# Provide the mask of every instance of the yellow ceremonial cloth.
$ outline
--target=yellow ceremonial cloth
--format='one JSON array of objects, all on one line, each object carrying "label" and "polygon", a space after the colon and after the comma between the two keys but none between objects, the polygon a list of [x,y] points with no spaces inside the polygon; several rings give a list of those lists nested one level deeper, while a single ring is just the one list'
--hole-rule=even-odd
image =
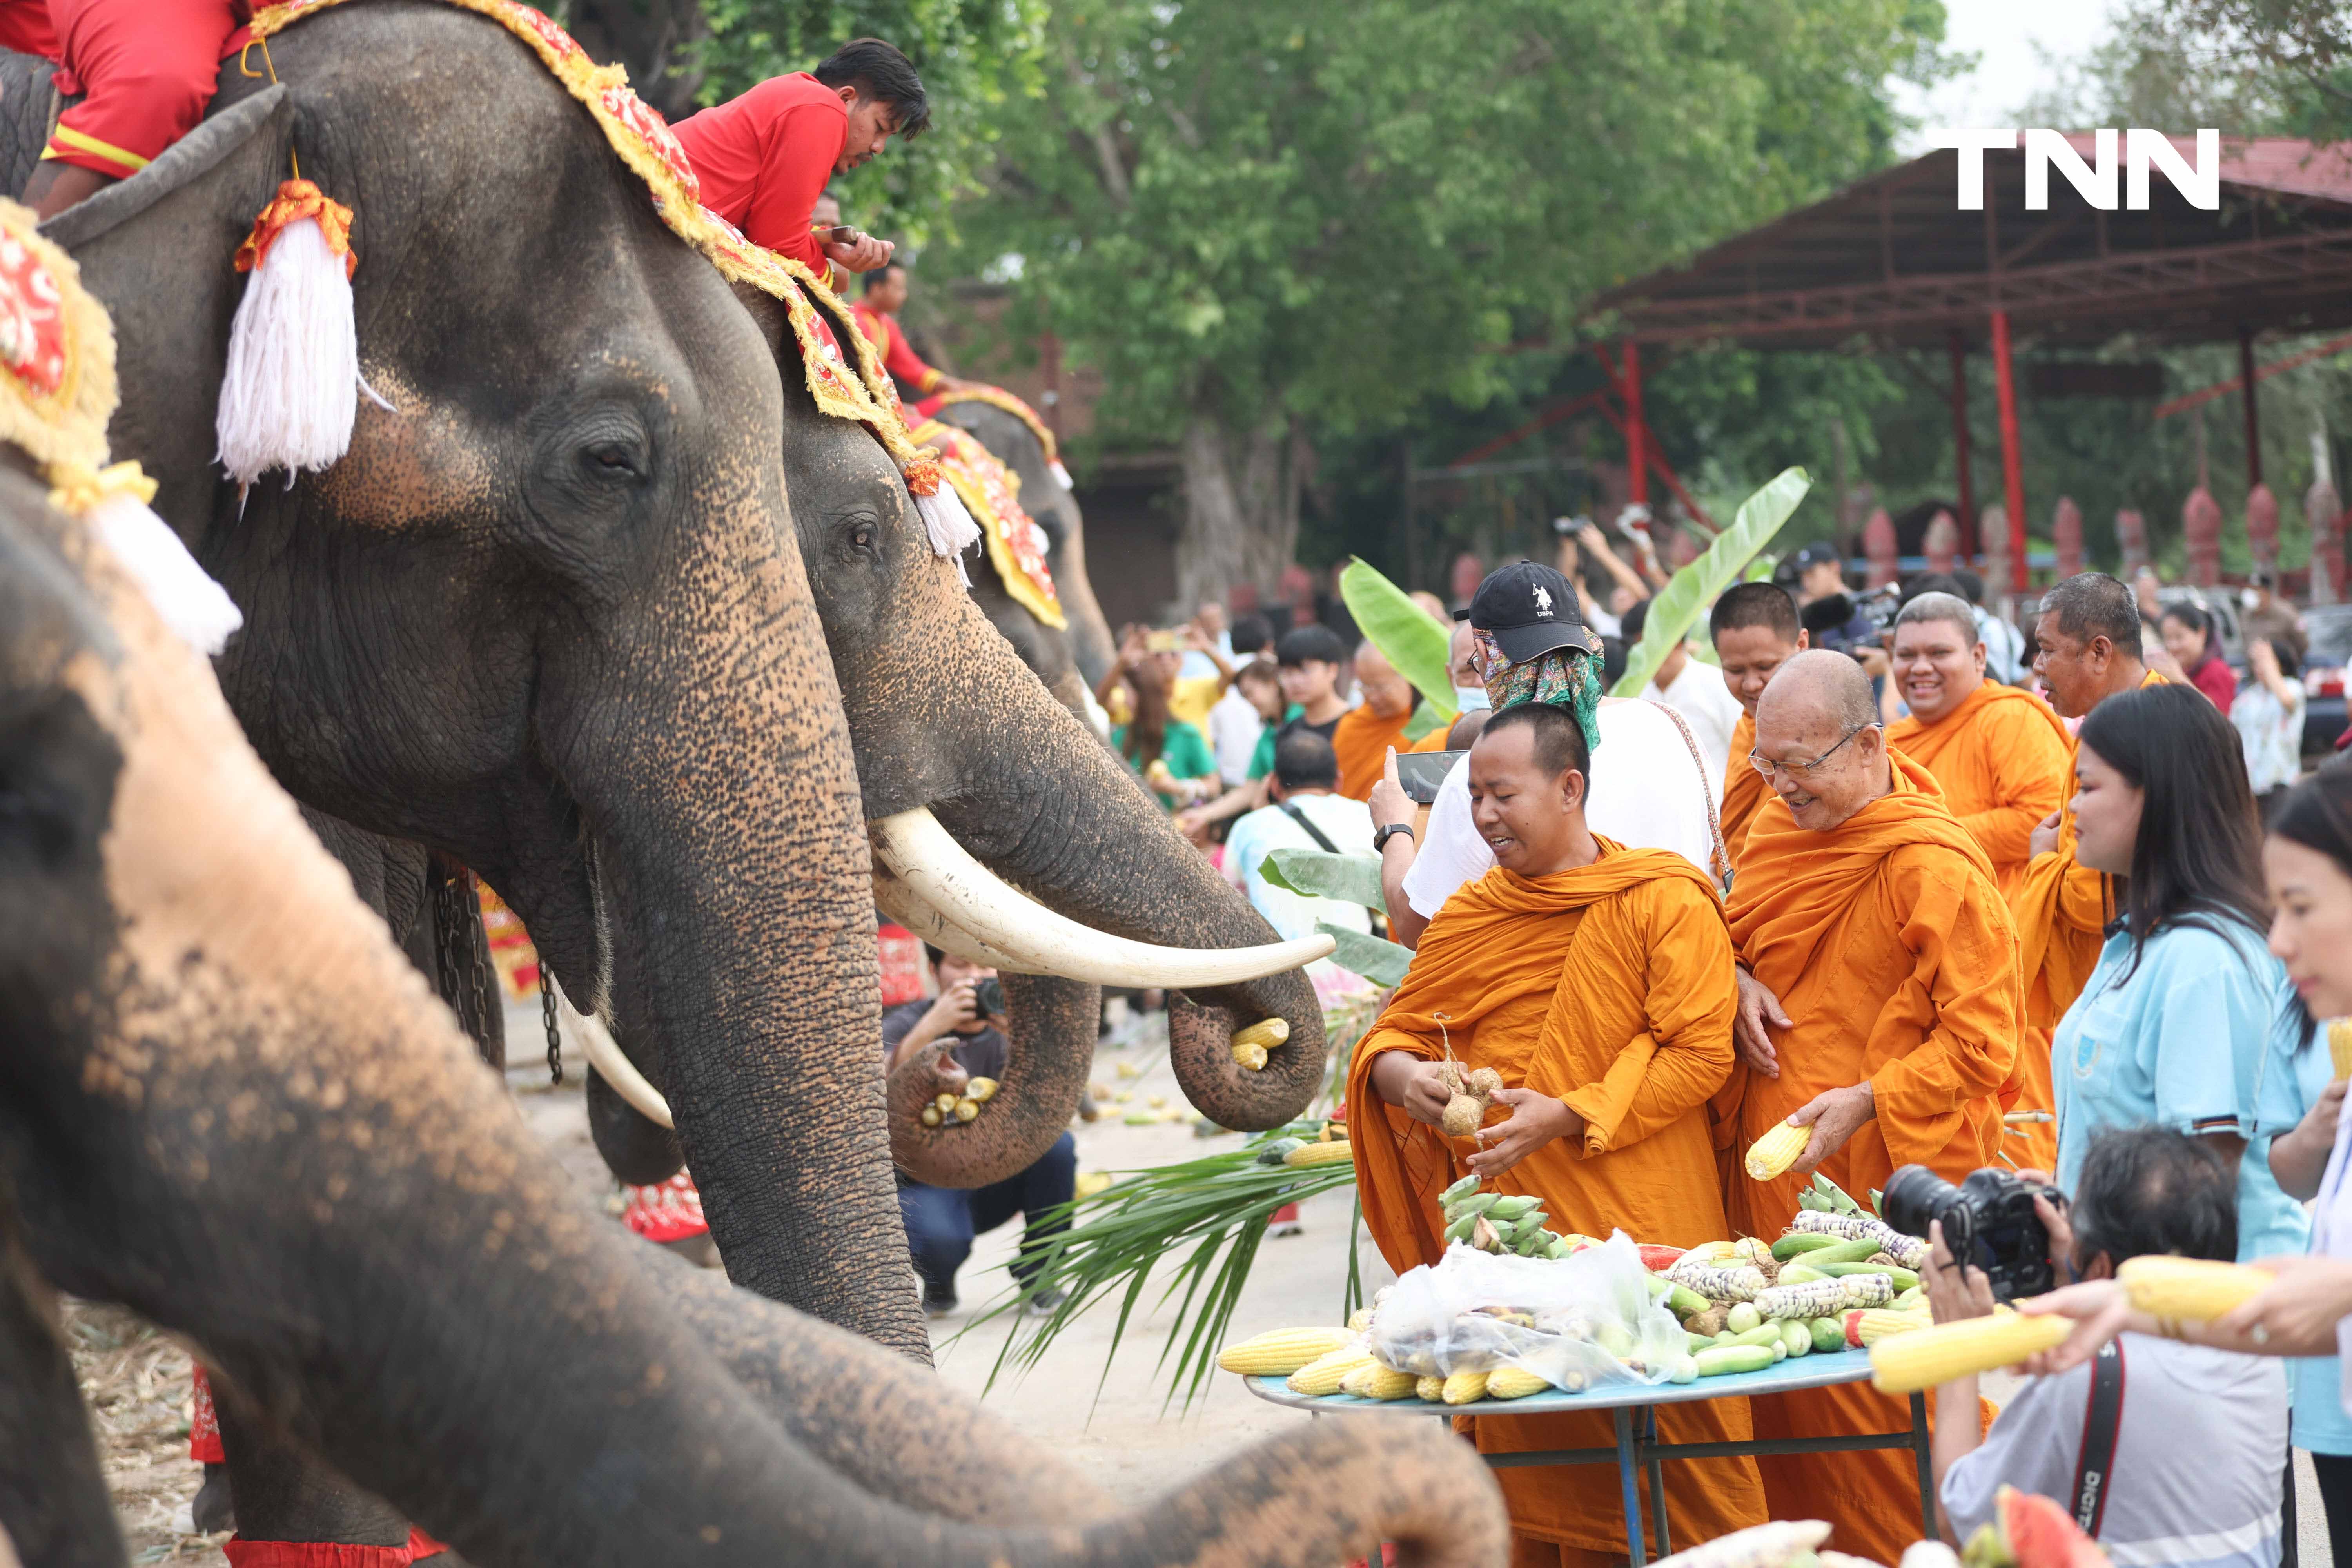
[{"label": "yellow ceremonial cloth", "polygon": [[1330,740],[1341,772],[1339,794],[1351,799],[1364,802],[1382,777],[1387,752],[1392,746],[1408,750],[1402,735],[1412,717],[1411,707],[1391,718],[1375,713],[1368,702],[1348,710],[1339,720]]},{"label": "yellow ceremonial cloth", "polygon": [[[1363,1218],[1385,1257],[1399,1271],[1442,1258],[1439,1193],[1463,1173],[1459,1158],[1474,1151],[1381,1101],[1368,1079],[1372,1060],[1386,1049],[1439,1059],[1447,1046],[1466,1068],[1493,1067],[1507,1084],[1560,1097],[1587,1121],[1583,1136],[1546,1144],[1493,1183],[1495,1190],[1539,1197],[1556,1231],[1605,1236],[1620,1227],[1639,1241],[1685,1247],[1722,1237],[1726,1224],[1716,1183],[1706,1102],[1732,1067],[1732,949],[1711,881],[1681,856],[1601,840],[1592,866],[1529,880],[1499,867],[1454,893],[1427,929],[1404,982],[1354,1055],[1348,1092]],[[1617,1479],[1611,1467],[1499,1470],[1517,1547],[1535,1542],[1622,1557],[1625,1536]],[[1711,1460],[1675,1465],[1667,1510],[1677,1547],[1761,1522],[1765,1500],[1750,1460]],[[1614,1441],[1608,1416],[1465,1417],[1482,1452],[1604,1447]],[[1659,1415],[1666,1441],[1741,1441],[1751,1431],[1744,1400],[1668,1405]]]},{"label": "yellow ceremonial cloth", "polygon": [[[1995,1160],[2002,1131],[1998,1096],[2014,1062],[2023,1015],[2016,933],[1983,850],[1947,809],[1932,774],[1892,748],[1893,790],[1832,831],[1811,832],[1781,810],[1765,814],[1751,830],[1740,858],[1728,917],[1741,961],[1778,996],[1795,1027],[1773,1032],[1780,1076],[1769,1079],[1741,1067],[1717,1107],[1736,1107],[1738,1149],[1826,1090],[1871,1081],[1877,1114],[1822,1165],[1822,1173],[1862,1200],[1900,1163],[1923,1163],[1953,1182]],[[1829,1519],[1845,1552],[1889,1562],[1921,1533],[1916,1471],[1908,1454],[1880,1452],[1776,1458],[1759,1461],[1775,1517]],[[1756,1402],[1754,1422],[1759,1436],[1811,1436],[1905,1430],[1908,1405],[1858,1384]],[[1778,1238],[1796,1211],[1804,1177],[1790,1174],[1759,1184],[1739,1170],[1729,1178],[1726,1209],[1736,1233]]]}]

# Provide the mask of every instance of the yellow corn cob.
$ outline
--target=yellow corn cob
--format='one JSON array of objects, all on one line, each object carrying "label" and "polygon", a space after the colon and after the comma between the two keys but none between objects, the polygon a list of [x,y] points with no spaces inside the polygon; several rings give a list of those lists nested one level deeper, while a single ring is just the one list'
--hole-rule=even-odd
[{"label": "yellow corn cob", "polygon": [[1414,1373],[1396,1371],[1375,1363],[1370,1376],[1363,1379],[1355,1391],[1362,1397],[1383,1401],[1391,1401],[1413,1397],[1419,1380]]},{"label": "yellow corn cob", "polygon": [[2328,1039],[2336,1079],[2352,1079],[2352,1020],[2340,1019],[2330,1023],[2328,1029]]},{"label": "yellow corn cob", "polygon": [[1278,1016],[1263,1020],[1236,1031],[1231,1037],[1231,1045],[1236,1048],[1245,1046],[1254,1046],[1269,1048],[1285,1044],[1289,1037],[1290,1026],[1286,1019]]},{"label": "yellow corn cob", "polygon": [[1792,1126],[1784,1121],[1776,1125],[1751,1145],[1745,1158],[1746,1170],[1751,1179],[1760,1182],[1771,1180],[1786,1173],[1807,1148],[1811,1136],[1810,1129]]},{"label": "yellow corn cob", "polygon": [[1864,1348],[1871,1348],[1882,1338],[1915,1331],[1931,1326],[1933,1317],[1927,1311],[1898,1311],[1888,1310],[1864,1310],[1858,1322],[1858,1336]]},{"label": "yellow corn cob", "polygon": [[1360,1344],[1352,1344],[1325,1354],[1289,1375],[1286,1385],[1293,1393],[1311,1396],[1328,1396],[1339,1392],[1345,1375],[1371,1363],[1371,1353]]},{"label": "yellow corn cob", "polygon": [[1906,1394],[1923,1391],[1959,1376],[2010,1365],[2039,1352],[2055,1347],[2071,1332],[2072,1321],[2055,1315],[2029,1317],[2011,1312],[1998,1312],[1990,1316],[1942,1323],[1890,1337],[1870,1349],[1874,1385],[1884,1394]]},{"label": "yellow corn cob", "polygon": [[999,1080],[986,1077],[972,1077],[966,1085],[966,1097],[978,1103],[985,1103],[994,1096],[1000,1087]]},{"label": "yellow corn cob", "polygon": [[925,1104],[919,1114],[919,1119],[926,1127],[939,1127],[942,1121],[941,1113],[936,1105]]},{"label": "yellow corn cob", "polygon": [[960,1121],[968,1122],[975,1119],[980,1111],[980,1102],[969,1097],[958,1100],[954,1109],[954,1113]]},{"label": "yellow corn cob", "polygon": [[1367,1356],[1366,1362],[1349,1370],[1341,1380],[1338,1389],[1340,1394],[1352,1396],[1360,1396],[1368,1386],[1370,1378],[1383,1369]]},{"label": "yellow corn cob", "polygon": [[1223,1370],[1246,1375],[1287,1376],[1330,1352],[1354,1342],[1354,1337],[1345,1328],[1312,1327],[1274,1330],[1222,1349],[1217,1363]]},{"label": "yellow corn cob", "polygon": [[1368,1331],[1373,1319],[1373,1309],[1369,1306],[1360,1306],[1350,1314],[1347,1325],[1350,1331],[1360,1333]]},{"label": "yellow corn cob", "polygon": [[1263,1070],[1269,1060],[1266,1049],[1262,1046],[1252,1043],[1234,1046],[1231,1051],[1235,1063],[1246,1070],[1256,1071]]},{"label": "yellow corn cob", "polygon": [[1538,1374],[1526,1369],[1514,1366],[1505,1366],[1488,1373],[1486,1393],[1490,1399],[1510,1400],[1549,1390],[1551,1385]]},{"label": "yellow corn cob", "polygon": [[1351,1145],[1342,1139],[1328,1142],[1311,1142],[1291,1151],[1284,1156],[1283,1164],[1294,1167],[1310,1166],[1353,1159]]},{"label": "yellow corn cob", "polygon": [[954,1110],[959,1097],[952,1092],[941,1091],[934,1097],[933,1104],[944,1115],[950,1113]]},{"label": "yellow corn cob", "polygon": [[2167,1256],[2145,1255],[2129,1259],[2116,1270],[2135,1309],[2162,1318],[2204,1322],[2223,1316],[2271,1285],[2273,1276],[2263,1270],[2238,1265]]},{"label": "yellow corn cob", "polygon": [[1443,1403],[1443,1391],[1447,1379],[1438,1376],[1422,1376],[1416,1381],[1415,1396],[1421,1401],[1430,1403]]},{"label": "yellow corn cob", "polygon": [[1451,1405],[1467,1405],[1486,1398],[1491,1375],[1486,1372],[1461,1372],[1450,1374],[1442,1381],[1441,1393],[1443,1403]]}]

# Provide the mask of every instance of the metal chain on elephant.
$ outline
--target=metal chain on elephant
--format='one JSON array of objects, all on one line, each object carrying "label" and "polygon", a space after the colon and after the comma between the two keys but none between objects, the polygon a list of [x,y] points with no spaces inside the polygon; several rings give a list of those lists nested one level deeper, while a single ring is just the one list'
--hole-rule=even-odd
[{"label": "metal chain on elephant", "polygon": [[542,955],[539,967],[542,1020],[547,1044],[547,1060],[552,1086],[560,1087],[563,1081],[563,1068],[562,1059],[562,1045],[556,1002],[551,973]]},{"label": "metal chain on elephant", "polygon": [[433,918],[437,962],[436,988],[488,1064],[502,1072],[504,1061],[495,1059],[488,966],[484,956],[480,906],[472,873],[465,867],[436,861],[432,879]]}]

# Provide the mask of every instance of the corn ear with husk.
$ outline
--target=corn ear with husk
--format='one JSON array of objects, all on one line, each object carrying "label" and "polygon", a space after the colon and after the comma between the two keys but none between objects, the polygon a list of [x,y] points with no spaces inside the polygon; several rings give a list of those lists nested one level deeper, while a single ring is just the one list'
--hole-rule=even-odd
[{"label": "corn ear with husk", "polygon": [[1272,1330],[1223,1348],[1216,1360],[1221,1370],[1245,1375],[1288,1376],[1325,1355],[1356,1342],[1356,1336],[1345,1328],[1309,1327]]},{"label": "corn ear with husk", "polygon": [[1850,1239],[1871,1239],[1901,1267],[1916,1270],[1924,1266],[1929,1252],[1928,1244],[1919,1237],[1908,1237],[1870,1215],[1808,1210],[1796,1214],[1790,1222],[1789,1231],[1832,1235]]},{"label": "corn ear with husk", "polygon": [[1770,1181],[1786,1173],[1803,1153],[1811,1140],[1811,1129],[1792,1125],[1784,1121],[1774,1126],[1751,1144],[1745,1157],[1745,1168],[1749,1178],[1759,1183]]},{"label": "corn ear with husk", "polygon": [[1757,1310],[1769,1320],[1808,1319],[1828,1315],[1840,1310],[1844,1304],[1844,1281],[1824,1277],[1802,1283],[1777,1284],[1759,1292],[1752,1301]]},{"label": "corn ear with husk", "polygon": [[2127,1260],[2116,1269],[2116,1279],[2125,1286],[2133,1308],[2163,1319],[2204,1322],[2225,1315],[2270,1287],[2275,1277],[2266,1271],[2241,1265],[2168,1256],[2144,1255]]},{"label": "corn ear with husk", "polygon": [[1870,1348],[1874,1386],[1885,1394],[1906,1394],[1932,1388],[1958,1377],[2007,1366],[2061,1343],[2074,1328],[2071,1321],[2055,1315],[2028,1317],[2007,1310],[1987,1316],[1937,1324],[1884,1339]]},{"label": "corn ear with husk", "polygon": [[1751,1300],[1769,1285],[1763,1274],[1754,1267],[1719,1268],[1692,1261],[1687,1255],[1667,1270],[1665,1278],[1715,1301],[1736,1301]]}]

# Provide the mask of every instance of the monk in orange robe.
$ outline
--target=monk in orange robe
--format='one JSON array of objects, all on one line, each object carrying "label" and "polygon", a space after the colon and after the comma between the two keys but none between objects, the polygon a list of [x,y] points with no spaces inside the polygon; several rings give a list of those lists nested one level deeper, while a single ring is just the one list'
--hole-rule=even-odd
[{"label": "monk in orange robe", "polygon": [[1744,712],[1732,735],[1727,775],[1721,784],[1719,818],[1724,845],[1736,871],[1751,825],[1771,797],[1764,780],[1748,761],[1755,743],[1755,712],[1763,690],[1776,671],[1809,644],[1792,596],[1770,582],[1737,584],[1719,597],[1710,615],[1710,637],[1727,689],[1740,700]]},{"label": "monk in orange robe", "polygon": [[1485,721],[1484,718],[1473,719],[1465,728],[1465,721],[1487,710],[1482,675],[1471,659],[1475,641],[1465,613],[1464,618],[1454,621],[1449,648],[1449,676],[1458,700],[1466,696],[1475,697],[1476,706],[1464,706],[1453,723],[1436,726],[1408,748],[1412,753],[1466,749],[1470,739],[1457,739],[1457,731],[1465,731],[1472,739]]},{"label": "monk in orange robe", "polygon": [[1362,701],[1340,716],[1330,740],[1340,766],[1339,795],[1360,801],[1369,800],[1373,786],[1381,782],[1390,748],[1407,748],[1402,734],[1412,716],[1416,699],[1412,686],[1368,639],[1360,646],[1354,660],[1354,669]]},{"label": "monk in orange robe", "polygon": [[[2078,864],[2071,801],[2076,747],[2068,736],[2066,798],[2034,828],[2027,869],[2009,896],[2021,942],[2021,963],[2026,984],[2026,1030],[2021,1045],[2021,1077],[2029,1087],[2038,1082],[2048,1107],[2052,1042],[2056,1024],[2081,992],[2097,961],[2116,905],[2112,878]],[[2141,660],[2141,623],[2132,589],[2106,574],[2085,573],[2063,581],[2044,597],[2037,625],[2035,669],[2058,713],[2077,721],[2107,697],[2165,681]],[[2026,1125],[2026,1152],[2012,1153],[2021,1169],[2053,1170],[2056,1130],[2052,1123]]]},{"label": "monk in orange robe", "polygon": [[[1575,718],[1561,708],[1529,702],[1495,713],[1471,750],[1469,781],[1477,826],[1496,850],[1498,867],[1454,893],[1426,929],[1407,979],[1353,1058],[1349,1093],[1363,1217],[1387,1259],[1401,1271],[1443,1258],[1441,1192],[1467,1170],[1492,1180],[1494,1190],[1538,1197],[1555,1230],[1604,1236],[1620,1227],[1640,1241],[1685,1247],[1722,1237],[1724,1227],[1706,1104],[1732,1068],[1732,952],[1718,900],[1707,876],[1678,854],[1628,847],[1590,833],[1581,810],[1590,754]],[[1497,1471],[1512,1515],[1514,1568],[1623,1562],[1626,1536],[1617,1474],[1606,1465]],[[1677,1548],[1762,1521],[1765,1498],[1752,1460],[1682,1461],[1667,1467],[1671,1542]],[[1465,1416],[1465,1426],[1484,1452],[1607,1447],[1614,1441],[1609,1416]],[[1450,1142],[1439,1129],[1446,1097],[1439,1068],[1448,1051],[1465,1068],[1492,1067],[1507,1084],[1475,1140]],[[1744,1401],[1727,1399],[1661,1408],[1662,1436],[1669,1442],[1748,1441],[1750,1429]]]},{"label": "monk in orange robe", "polygon": [[[1932,774],[1887,745],[1867,677],[1843,653],[1800,653],[1774,679],[1759,703],[1757,753],[1774,766],[1770,783],[1782,804],[1759,816],[1743,851],[1728,914],[1740,964],[1738,1147],[1784,1121],[1813,1130],[1793,1170],[1764,1184],[1738,1173],[1726,1205],[1735,1230],[1770,1239],[1782,1235],[1815,1169],[1860,1199],[1902,1164],[1923,1163],[1952,1182],[1996,1161],[2003,1128],[1998,1095],[2011,1074],[2023,1018],[2015,931],[1983,849],[1948,810]],[[1898,1450],[1759,1459],[1774,1517],[1829,1519],[1843,1552],[1890,1562],[1922,1533],[1914,1460]],[[1760,1436],[1790,1437],[1900,1431],[1909,1424],[1906,1404],[1855,1384],[1755,1402],[1754,1424]]]}]

